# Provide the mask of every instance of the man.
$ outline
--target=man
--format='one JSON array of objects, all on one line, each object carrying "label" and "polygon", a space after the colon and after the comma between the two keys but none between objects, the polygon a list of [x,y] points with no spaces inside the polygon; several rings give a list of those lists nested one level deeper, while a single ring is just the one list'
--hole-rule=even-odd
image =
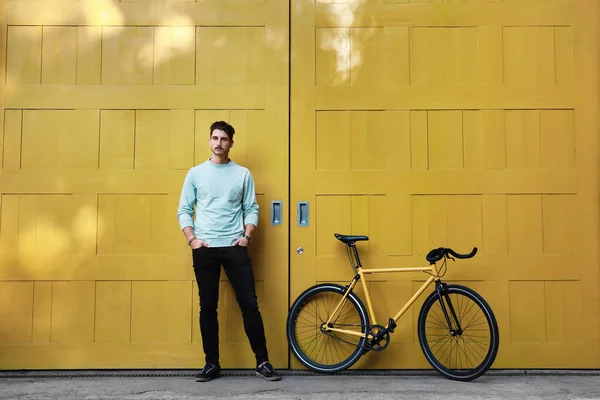
[{"label": "man", "polygon": [[253,270],[247,247],[252,242],[252,235],[258,223],[258,205],[256,201],[254,182],[250,171],[229,159],[229,152],[233,145],[234,127],[223,121],[216,121],[211,125],[209,143],[212,153],[210,159],[190,169],[184,181],[177,215],[180,226],[192,251],[193,265],[199,291],[200,307],[199,322],[206,364],[201,373],[196,376],[196,381],[204,382],[217,377],[220,372],[217,310],[220,272],[223,266],[242,312],[244,328],[257,362],[256,374],[268,380],[280,380],[279,376],[269,362],[263,323],[258,307]]}]

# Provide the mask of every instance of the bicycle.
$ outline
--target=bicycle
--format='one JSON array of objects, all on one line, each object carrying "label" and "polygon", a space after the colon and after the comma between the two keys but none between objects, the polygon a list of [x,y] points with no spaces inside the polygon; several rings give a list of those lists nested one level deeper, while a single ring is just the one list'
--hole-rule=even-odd
[{"label": "bicycle", "polygon": [[[400,318],[431,283],[435,282],[435,289],[425,300],[420,310],[417,326],[420,346],[429,364],[442,375],[452,380],[469,381],[478,378],[491,367],[497,354],[499,343],[498,325],[493,311],[483,297],[470,288],[460,285],[443,283],[441,279],[447,271],[447,260],[472,258],[478,252],[475,246],[470,254],[460,254],[449,248],[440,247],[432,250],[425,257],[429,263],[429,267],[368,269],[362,267],[355,242],[369,240],[367,236],[342,235],[335,233],[335,237],[345,244],[351,266],[356,274],[351,282],[344,286],[333,283],[321,283],[306,289],[293,303],[287,318],[286,330],[288,342],[295,356],[303,365],[316,372],[335,373],[349,368],[370,351],[383,351],[390,344],[390,336]],[[386,326],[377,325],[365,277],[370,274],[420,271],[430,274],[429,278],[395,316],[389,319]],[[354,291],[358,281],[361,281],[368,308]],[[437,263],[442,260],[442,265],[438,270]],[[331,342],[332,348],[326,349]],[[439,350],[441,354],[433,354]]]}]

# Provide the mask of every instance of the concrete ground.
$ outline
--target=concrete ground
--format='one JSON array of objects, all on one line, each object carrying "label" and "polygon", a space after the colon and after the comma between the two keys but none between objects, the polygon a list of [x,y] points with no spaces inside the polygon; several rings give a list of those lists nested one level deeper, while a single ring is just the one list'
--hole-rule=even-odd
[{"label": "concrete ground", "polygon": [[222,376],[210,382],[196,383],[193,378],[195,371],[146,371],[0,372],[0,399],[79,399],[118,399],[122,400],[161,399],[299,399],[319,400],[324,399],[442,399],[447,400],[470,399],[600,399],[600,371],[490,371],[482,377],[469,383],[454,382],[432,372],[388,371],[349,372],[334,376],[325,376],[293,371],[282,371],[282,381],[270,382],[254,376],[252,371],[223,371]]}]

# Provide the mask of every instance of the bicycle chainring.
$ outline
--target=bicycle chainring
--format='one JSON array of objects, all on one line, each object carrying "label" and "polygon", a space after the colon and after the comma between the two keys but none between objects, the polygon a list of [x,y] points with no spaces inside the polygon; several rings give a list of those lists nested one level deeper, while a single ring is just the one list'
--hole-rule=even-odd
[{"label": "bicycle chainring", "polygon": [[[390,342],[390,333],[385,331],[385,327],[380,325],[371,325],[369,328],[369,332],[370,336],[374,338],[367,342],[366,346],[370,351],[374,351],[379,352],[385,350],[388,346]],[[384,333],[383,335],[376,340],[378,333],[383,331]]]}]

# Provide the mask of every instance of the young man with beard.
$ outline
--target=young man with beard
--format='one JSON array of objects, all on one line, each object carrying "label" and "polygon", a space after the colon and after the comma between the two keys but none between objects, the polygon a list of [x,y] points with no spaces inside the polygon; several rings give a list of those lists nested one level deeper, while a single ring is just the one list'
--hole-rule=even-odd
[{"label": "young man with beard", "polygon": [[[256,201],[254,182],[250,171],[229,159],[229,152],[233,145],[234,127],[223,121],[216,121],[211,125],[209,143],[212,153],[210,159],[189,169],[184,181],[177,216],[181,228],[192,251],[193,265],[199,291],[200,307],[199,322],[206,364],[201,373],[196,376],[196,381],[204,382],[217,377],[220,372],[217,310],[220,272],[222,265],[233,288],[242,313],[244,328],[256,358],[256,374],[268,380],[280,380],[279,376],[269,362],[263,323],[258,307],[252,264],[248,252],[248,247],[252,240],[252,235],[258,223],[258,205]],[[196,217],[193,221],[194,207]]]}]

